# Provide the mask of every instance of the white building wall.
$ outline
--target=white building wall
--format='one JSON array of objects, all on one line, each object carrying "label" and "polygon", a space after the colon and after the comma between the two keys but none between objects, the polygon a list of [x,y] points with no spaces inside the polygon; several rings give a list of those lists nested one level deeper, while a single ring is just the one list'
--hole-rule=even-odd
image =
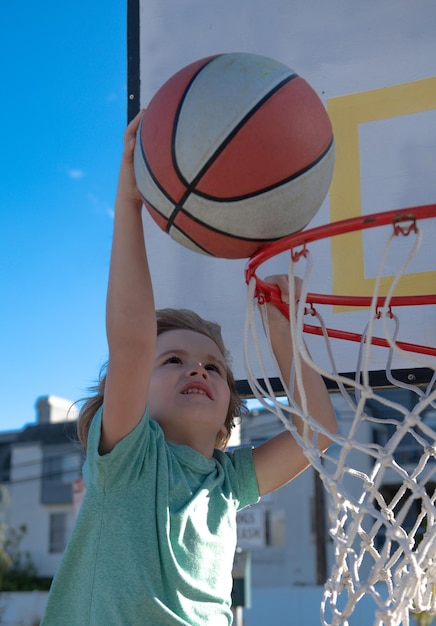
[{"label": "white building wall", "polygon": [[[254,508],[260,508],[265,512],[266,524],[266,534],[263,547],[259,547],[257,539],[252,545],[249,541],[239,541],[240,547],[251,552],[251,578],[253,590],[259,588],[271,588],[279,586],[304,585],[314,585],[317,581],[317,559],[315,537],[313,524],[314,506],[314,470],[309,468],[290,483],[275,492],[264,497]],[[241,437],[243,444],[257,444],[272,437],[283,430],[283,426],[276,417],[268,413],[260,412],[243,420]]]},{"label": "white building wall", "polygon": [[17,530],[21,525],[25,525],[27,530],[22,539],[19,548],[21,552],[29,551],[32,556],[32,560],[40,576],[50,576],[59,561],[59,555],[50,555],[48,550],[49,540],[49,522],[48,513],[45,507],[41,506],[41,479],[43,468],[42,449],[38,442],[34,444],[16,445],[12,447],[11,470],[11,481],[9,487],[10,499],[12,504],[10,509],[9,524],[11,528]]},{"label": "white building wall", "polygon": [[[62,551],[50,552],[50,516],[54,513],[65,513],[65,541],[70,535],[74,522],[72,496],[69,503],[43,504],[44,457],[48,452],[62,459],[60,481],[64,482],[67,490],[80,470],[80,450],[70,443],[66,434],[58,443],[46,445],[41,441],[16,441],[11,444],[10,480],[7,486],[10,504],[7,513],[7,522],[11,529],[16,531],[24,524],[26,529],[19,546],[19,551],[23,553],[28,551],[40,577],[53,577],[59,565],[62,557]],[[36,399],[36,425],[44,425],[66,423],[77,418],[77,408],[68,400],[54,396],[42,396]],[[40,436],[35,429],[35,437]]]},{"label": "white building wall", "polygon": [[[317,544],[314,523],[316,515],[323,514],[317,509],[320,505],[315,502],[315,470],[310,467],[290,483],[264,498],[255,506],[264,509],[269,520],[270,536],[266,538],[265,544],[262,548],[250,546],[249,542],[240,546],[251,551],[251,575],[253,594],[272,588],[289,588],[295,585],[316,585],[318,580]],[[275,416],[262,411],[243,420],[241,438],[243,444],[257,443],[270,438],[283,430],[283,426]],[[330,525],[334,522],[334,513],[330,521],[328,505],[333,496],[324,491],[324,512],[325,520],[324,533],[326,568],[328,576],[334,561],[334,544],[329,532]],[[351,426],[354,414],[352,409],[339,394],[331,394],[338,420],[340,433],[347,434]],[[370,459],[352,448],[347,456],[347,464],[367,474],[371,471]],[[372,440],[371,429],[366,422],[358,431],[359,441],[366,443]],[[346,488],[357,498],[362,488],[361,480],[346,481]],[[327,453],[332,459],[331,469],[341,453],[341,447],[334,443]],[[280,526],[284,530],[280,541]]]},{"label": "white building wall", "polygon": [[[249,543],[241,542],[240,547],[251,552],[251,578],[253,590],[258,588],[289,587],[295,585],[316,585],[318,576],[316,538],[314,530],[315,501],[314,496],[314,470],[309,468],[292,482],[276,492],[265,497],[255,506],[264,509],[269,520],[269,530],[264,547],[250,547]],[[325,527],[325,544],[327,566],[333,562],[333,544]]]},{"label": "white building wall", "polygon": [[20,551],[30,550],[32,556],[32,560],[38,568],[41,563],[41,554],[46,550],[47,542],[47,523],[45,513],[40,507],[41,487],[40,478],[42,474],[42,450],[39,444],[14,445],[12,449],[11,462],[11,479],[8,488],[11,504],[9,519],[9,524],[12,529],[18,530],[20,526],[25,525],[27,530],[23,537],[19,547]]}]

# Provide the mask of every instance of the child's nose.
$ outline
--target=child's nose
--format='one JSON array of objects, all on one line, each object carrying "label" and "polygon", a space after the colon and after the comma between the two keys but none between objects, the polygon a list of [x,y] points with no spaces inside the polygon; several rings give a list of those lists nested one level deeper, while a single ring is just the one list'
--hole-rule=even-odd
[{"label": "child's nose", "polygon": [[204,378],[208,378],[208,370],[203,366],[201,362],[193,364],[189,369],[188,374],[190,376],[200,375]]}]

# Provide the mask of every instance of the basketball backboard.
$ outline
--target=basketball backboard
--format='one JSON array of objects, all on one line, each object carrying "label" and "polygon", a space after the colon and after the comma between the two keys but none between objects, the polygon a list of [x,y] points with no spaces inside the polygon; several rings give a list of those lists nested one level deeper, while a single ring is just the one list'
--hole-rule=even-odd
[{"label": "basketball backboard", "polygon": [[[370,0],[365,3],[344,3],[340,0],[296,0],[213,0],[207,3],[196,0],[128,0],[128,118],[146,105],[158,88],[175,72],[196,59],[221,52],[244,51],[270,56],[288,65],[309,82],[324,102],[332,120],[336,147],[335,174],[329,195],[308,228],[360,215],[435,202],[436,198],[436,46],[434,38],[436,6],[433,0],[400,0],[393,5]],[[145,213],[144,223],[157,307],[169,306],[190,308],[222,325],[224,338],[232,353],[235,377],[242,381],[246,378],[243,353],[244,320],[246,303],[245,260],[214,259],[190,251],[175,243]],[[309,291],[355,295],[371,295],[386,232],[359,232],[342,243],[327,239],[313,247],[314,269]],[[408,269],[397,293],[403,295],[429,294],[436,292],[436,267],[433,243],[436,239],[436,222],[433,218],[422,225],[424,238],[421,250]],[[436,306],[404,307],[400,310],[402,340],[425,345],[436,345]],[[329,326],[357,332],[364,331],[362,311],[330,307],[324,316]],[[343,341],[334,348],[341,373],[356,370],[356,346]],[[285,254],[267,263],[266,273],[287,272],[288,258]],[[384,357],[376,355],[370,369],[383,378]],[[309,347],[316,361],[319,343],[316,338],[308,338]],[[416,366],[416,371],[427,377],[424,356]],[[399,370],[410,366],[400,360],[394,364]],[[271,362],[267,369],[272,378],[277,375]],[[393,250],[393,256],[405,252]]]}]

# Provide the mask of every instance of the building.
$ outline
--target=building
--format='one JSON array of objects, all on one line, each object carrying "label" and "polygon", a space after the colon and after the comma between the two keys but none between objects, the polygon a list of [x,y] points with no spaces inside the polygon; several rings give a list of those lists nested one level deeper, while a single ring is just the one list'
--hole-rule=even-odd
[{"label": "building", "polygon": [[76,436],[75,425],[77,411],[68,401],[52,396],[38,398],[36,405],[36,424],[27,425],[23,430],[0,434],[0,476],[9,496],[5,508],[6,523],[15,530],[24,524],[26,531],[20,545],[20,551],[28,551],[40,577],[51,577],[57,569],[74,521],[72,482],[81,477],[82,452]]},{"label": "building", "polygon": [[[36,405],[36,423],[19,430],[0,434],[0,474],[9,494],[9,504],[7,508],[7,522],[13,529],[25,524],[27,531],[19,548],[30,553],[40,576],[49,577],[55,573],[72,528],[77,511],[73,488],[79,482],[83,460],[82,451],[76,435],[76,413],[69,402],[52,396],[38,398]],[[325,545],[329,543],[325,521],[320,525],[319,520],[324,518],[323,492],[319,488],[316,471],[309,469],[289,485],[263,498],[259,504],[240,513],[239,523],[239,547],[250,550],[252,566],[251,578],[253,586],[277,586],[286,580],[286,585],[317,584],[324,578],[328,563]],[[231,445],[257,445],[282,430],[282,426],[267,410],[252,410],[232,436]]]},{"label": "building", "polygon": [[[295,623],[318,623],[322,586],[328,576],[334,560],[334,545],[329,533],[328,498],[317,472],[311,467],[290,484],[264,498],[257,504],[238,513],[238,570],[234,575],[247,580],[248,597],[243,600],[254,608],[244,610],[245,626],[264,626],[271,612],[271,605],[275,607],[275,626],[288,625],[292,603],[295,618],[299,615],[296,606],[303,601],[305,613]],[[73,525],[78,505],[73,489],[74,484],[80,488],[81,467],[83,462],[82,449],[76,438],[76,412],[67,401],[51,396],[38,398],[36,405],[37,421],[20,431],[0,433],[0,480],[8,490],[10,503],[7,510],[7,522],[13,529],[25,524],[28,529],[19,548],[30,553],[39,575],[50,578],[55,573]],[[282,424],[264,407],[252,407],[232,437],[231,446],[258,445],[283,430]],[[383,446],[396,431],[395,411],[384,405],[375,405],[370,402],[368,408],[376,418],[373,422],[365,420],[358,432],[359,442]],[[407,470],[413,467],[422,451],[422,441],[407,433],[395,451],[396,461]],[[341,433],[346,434],[355,415],[352,408],[339,393],[332,395]],[[356,449],[350,451],[348,463],[365,474],[369,474],[375,460]],[[399,484],[398,474],[387,470],[379,489],[389,503]],[[405,406],[413,401],[413,394],[404,389],[387,389],[381,392]],[[430,403],[422,417],[431,432],[436,432],[436,411]],[[335,443],[328,451],[333,457],[341,452]],[[352,625],[360,626],[369,623],[366,615]],[[435,490],[434,470],[428,486],[428,490]],[[384,539],[382,531],[378,539],[380,546]],[[409,522],[413,525],[413,509]]]},{"label": "building", "polygon": [[[265,497],[257,505],[241,511],[238,532],[240,549],[248,553],[251,561],[251,609],[244,611],[245,626],[264,626],[271,618],[271,606],[274,606],[274,626],[287,626],[291,623],[319,624],[323,586],[334,563],[334,545],[329,529],[335,520],[330,520],[328,506],[331,495],[326,493],[317,472],[311,467],[287,486]],[[417,429],[410,428],[402,437],[394,452],[394,461],[401,470],[397,472],[390,468],[383,473],[379,490],[386,503],[390,503],[402,484],[403,472],[412,473],[426,445],[433,446],[433,457],[429,459],[426,475],[431,478],[425,485],[429,494],[434,493],[436,486],[436,456],[434,446],[436,427],[436,408],[429,403],[421,413],[421,419]],[[410,409],[417,403],[414,389],[387,388],[378,390],[378,394],[387,398],[392,405],[370,400],[366,405],[366,412],[374,420],[363,420],[355,436],[359,443],[382,449],[390,439],[400,432],[403,421],[402,416],[393,407],[393,402]],[[240,438],[242,445],[254,445],[262,443],[281,430],[282,426],[265,408],[253,409],[242,424]],[[349,432],[355,415],[352,405],[339,393],[331,394],[338,420],[340,433],[345,435]],[[370,476],[375,464],[375,457],[365,453],[356,445],[348,451],[347,464],[363,476]],[[356,606],[350,625],[365,626],[373,621],[375,606],[365,599]],[[402,525],[407,532],[413,530],[422,502],[416,496]],[[352,478],[345,484],[351,495],[357,499],[361,496],[363,481],[360,477],[356,480]],[[375,537],[375,548],[380,551],[385,541],[385,529],[382,525]],[[328,452],[330,457],[335,458],[341,453],[341,447],[333,443]],[[360,572],[361,580],[365,580],[370,562],[364,560]],[[392,510],[399,517],[403,498]],[[361,543],[362,538],[358,537],[353,547]]]}]

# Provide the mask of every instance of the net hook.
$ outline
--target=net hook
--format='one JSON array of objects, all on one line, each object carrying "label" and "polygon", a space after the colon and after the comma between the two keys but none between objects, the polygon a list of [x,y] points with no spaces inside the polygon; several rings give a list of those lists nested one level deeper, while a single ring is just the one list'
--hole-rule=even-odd
[{"label": "net hook", "polygon": [[392,307],[389,305],[386,311],[381,306],[377,306],[375,314],[376,319],[379,320],[384,315],[392,319],[394,318],[394,314],[392,310]]},{"label": "net hook", "polygon": [[304,241],[303,246],[300,250],[296,250],[295,248],[291,248],[290,250],[291,258],[294,263],[299,261],[301,257],[307,258],[308,250],[306,244]]},{"label": "net hook", "polygon": [[393,221],[394,235],[396,236],[400,235],[407,236],[412,232],[417,233],[418,229],[416,221],[416,217],[412,215],[408,216],[406,215],[394,219]]},{"label": "net hook", "polygon": [[313,304],[309,302],[306,302],[305,304],[304,311],[304,315],[318,316],[317,315],[317,311]]}]

